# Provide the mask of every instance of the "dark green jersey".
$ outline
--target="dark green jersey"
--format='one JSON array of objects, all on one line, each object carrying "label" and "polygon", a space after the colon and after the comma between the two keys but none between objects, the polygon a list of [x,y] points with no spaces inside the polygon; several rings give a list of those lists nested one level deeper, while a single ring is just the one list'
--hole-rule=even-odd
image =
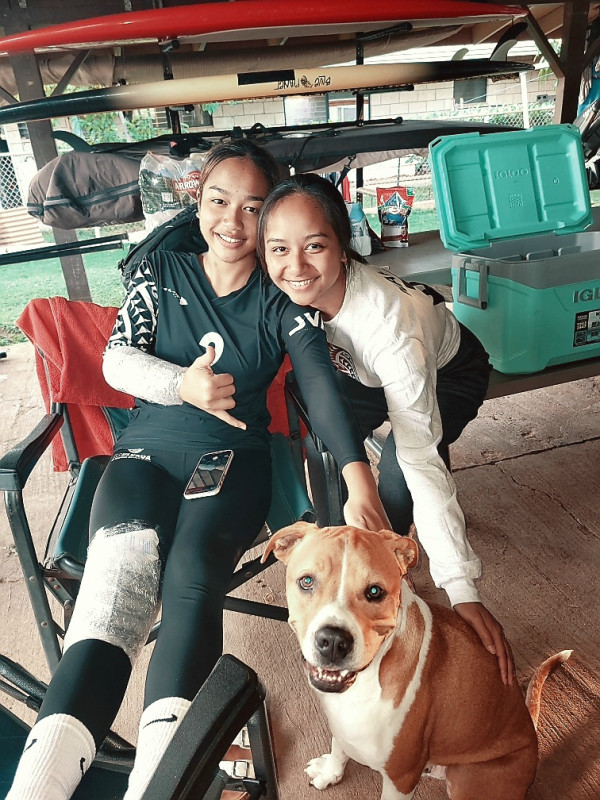
[{"label": "dark green jersey", "polygon": [[119,447],[153,445],[162,449],[244,447],[267,446],[269,417],[266,405],[266,393],[287,352],[290,356],[297,380],[307,404],[313,428],[328,446],[341,467],[352,461],[367,461],[364,448],[345,397],[340,393],[330,359],[319,312],[295,305],[269,281],[259,269],[255,270],[244,287],[224,297],[216,297],[196,255],[158,251],[148,256],[132,275],[126,299],[119,313],[108,347],[123,345],[135,346],[168,362],[188,367],[212,344],[216,354],[212,369],[218,373],[229,373],[234,377],[236,406],[230,413],[247,424],[247,430],[236,429],[212,415],[189,404],[164,406],[139,400],[131,422],[119,439]]}]

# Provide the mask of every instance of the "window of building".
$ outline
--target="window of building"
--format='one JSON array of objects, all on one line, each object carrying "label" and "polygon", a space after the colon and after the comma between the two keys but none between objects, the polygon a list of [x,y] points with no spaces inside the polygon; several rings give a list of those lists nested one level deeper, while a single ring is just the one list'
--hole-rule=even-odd
[{"label": "window of building", "polygon": [[[322,124],[332,122],[353,122],[356,118],[356,97],[352,92],[340,93],[326,95],[302,96],[290,96],[284,98],[285,124],[290,126]],[[369,104],[369,95],[364,97],[364,120],[370,119]]]},{"label": "window of building", "polygon": [[[356,96],[351,93],[336,93],[329,96],[329,122],[351,122],[356,120]],[[363,120],[370,120],[370,99],[369,95],[364,95]]]},{"label": "window of building", "polygon": [[487,102],[487,80],[484,76],[483,78],[474,78],[458,80],[454,81],[454,100],[456,105],[471,104],[483,104]]},{"label": "window of building", "polygon": [[328,101],[326,95],[302,96],[292,96],[284,97],[284,104],[285,126],[291,126],[310,125],[324,123],[328,122]]},{"label": "window of building", "polygon": [[[193,106],[177,107],[181,124],[186,128],[193,129],[213,126],[212,115],[203,109],[199,103]],[[166,109],[160,108],[155,111],[157,124],[160,129],[169,129],[170,125],[168,119]]]},{"label": "window of building", "polygon": [[29,130],[27,124],[23,122],[17,123],[19,135],[22,140],[30,141]]}]

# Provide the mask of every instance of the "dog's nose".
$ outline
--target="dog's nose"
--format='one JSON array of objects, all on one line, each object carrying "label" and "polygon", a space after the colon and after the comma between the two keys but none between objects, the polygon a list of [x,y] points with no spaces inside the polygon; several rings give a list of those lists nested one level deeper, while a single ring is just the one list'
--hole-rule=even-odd
[{"label": "dog's nose", "polygon": [[319,653],[329,662],[334,664],[339,662],[344,659],[351,650],[353,646],[353,638],[348,631],[337,627],[330,626],[320,629],[317,633],[315,639],[316,647]]}]

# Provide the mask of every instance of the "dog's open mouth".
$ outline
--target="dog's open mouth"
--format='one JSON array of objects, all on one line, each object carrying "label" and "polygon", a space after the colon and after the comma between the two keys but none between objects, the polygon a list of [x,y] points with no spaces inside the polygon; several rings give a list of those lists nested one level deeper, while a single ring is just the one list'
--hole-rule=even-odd
[{"label": "dog's open mouth", "polygon": [[326,669],[312,665],[304,659],[304,666],[308,673],[309,681],[314,688],[320,691],[334,693],[340,693],[346,691],[354,682],[358,673],[347,670]]}]

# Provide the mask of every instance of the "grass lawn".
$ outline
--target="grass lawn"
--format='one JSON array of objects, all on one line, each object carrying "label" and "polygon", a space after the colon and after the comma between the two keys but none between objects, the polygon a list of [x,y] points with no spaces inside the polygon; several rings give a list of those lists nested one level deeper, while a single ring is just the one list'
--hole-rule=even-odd
[{"label": "grass lawn", "polygon": [[[68,296],[59,258],[34,261],[0,267],[0,346],[27,340],[15,324],[22,311],[30,300],[39,297]],[[98,304],[120,306],[124,295],[120,271],[116,265],[126,255],[127,249],[115,249],[83,255],[83,259],[93,301]]]},{"label": "grass lawn", "polygon": [[[66,287],[58,258],[0,267],[0,346],[25,341],[25,337],[16,326],[16,320],[31,299],[38,297],[67,296]],[[101,305],[120,305],[124,295],[118,263],[126,254],[126,249],[113,250],[87,254],[83,257],[93,302]],[[409,218],[409,234],[421,231],[439,229],[439,220],[436,210],[415,207]],[[370,226],[379,234],[381,229],[376,210],[367,208],[366,213]],[[600,205],[600,190],[591,191],[592,205]],[[80,232],[80,238],[90,234],[92,232]]]},{"label": "grass lawn", "polygon": [[[0,267],[0,346],[6,346],[12,343],[27,341],[25,337],[16,325],[16,321],[27,304],[32,299],[40,297],[68,296],[59,258],[34,261]],[[124,295],[118,263],[125,255],[129,246],[125,244],[125,248],[86,254],[83,259],[93,302],[102,305],[120,306]],[[434,209],[428,210],[415,209],[410,217],[409,231],[413,232],[439,228],[437,215]],[[376,212],[367,213],[369,223],[378,234],[381,228]],[[80,238],[92,235],[87,231],[80,231]]]},{"label": "grass lawn", "polygon": [[[439,229],[439,221],[437,213],[435,209],[423,209],[418,207],[413,209],[408,219],[409,225],[409,238],[411,233]],[[381,233],[381,224],[376,210],[366,210],[365,212],[370,226],[379,236]]]}]

